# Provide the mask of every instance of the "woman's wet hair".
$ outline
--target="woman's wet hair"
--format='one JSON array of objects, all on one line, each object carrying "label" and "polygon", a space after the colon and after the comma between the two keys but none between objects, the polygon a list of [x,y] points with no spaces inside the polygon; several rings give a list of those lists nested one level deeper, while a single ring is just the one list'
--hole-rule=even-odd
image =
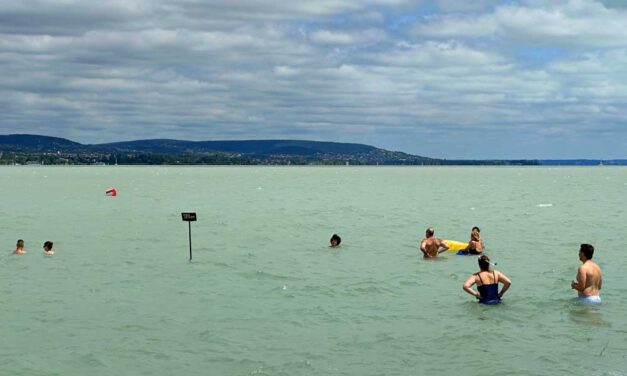
[{"label": "woman's wet hair", "polygon": [[340,245],[341,241],[341,237],[339,235],[335,234],[333,234],[330,240],[330,242],[336,241],[337,245]]},{"label": "woman's wet hair", "polygon": [[51,250],[53,246],[53,242],[49,241],[46,241],[44,244],[44,246],[46,249]]},{"label": "woman's wet hair", "polygon": [[24,246],[24,240],[20,239],[18,240],[17,241],[16,246],[20,248],[23,248]]},{"label": "woman's wet hair", "polygon": [[490,260],[488,256],[484,255],[483,255],[478,258],[478,262],[479,266],[482,271],[486,271],[489,270],[490,264]]}]

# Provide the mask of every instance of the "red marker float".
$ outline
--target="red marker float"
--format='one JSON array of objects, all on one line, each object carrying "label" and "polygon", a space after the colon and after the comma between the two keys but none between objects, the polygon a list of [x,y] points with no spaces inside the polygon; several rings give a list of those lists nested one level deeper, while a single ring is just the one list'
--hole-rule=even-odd
[{"label": "red marker float", "polygon": [[105,191],[107,192],[105,192],[107,196],[117,196],[117,190],[115,188],[111,188],[107,190]]}]

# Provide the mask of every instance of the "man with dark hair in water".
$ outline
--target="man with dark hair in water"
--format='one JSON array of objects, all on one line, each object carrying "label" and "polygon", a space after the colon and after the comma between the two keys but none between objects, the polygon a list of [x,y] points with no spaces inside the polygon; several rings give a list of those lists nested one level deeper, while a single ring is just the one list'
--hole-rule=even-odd
[{"label": "man with dark hair in water", "polygon": [[46,241],[43,246],[44,254],[47,255],[53,255],[55,252],[53,248],[53,242],[49,241]]},{"label": "man with dark hair in water", "polygon": [[341,238],[339,235],[335,234],[333,234],[330,240],[330,247],[335,248],[339,247],[339,246],[341,242]]},{"label": "man with dark hair in water", "polygon": [[425,233],[425,238],[421,241],[420,245],[420,249],[423,253],[424,258],[430,258],[437,257],[438,254],[445,251],[450,247],[442,241],[434,236],[434,229],[430,226]]},{"label": "man with dark hair in water", "polygon": [[25,246],[24,241],[25,240],[19,239],[16,244],[16,250],[12,253],[15,254],[19,254],[17,255],[25,254],[26,252],[24,249]]},{"label": "man with dark hair in water", "polygon": [[578,269],[576,280],[571,283],[571,288],[577,290],[579,298],[586,303],[597,304],[601,303],[600,292],[602,285],[602,273],[600,267],[591,260],[594,253],[594,247],[590,244],[580,244],[579,258],[582,263]]}]

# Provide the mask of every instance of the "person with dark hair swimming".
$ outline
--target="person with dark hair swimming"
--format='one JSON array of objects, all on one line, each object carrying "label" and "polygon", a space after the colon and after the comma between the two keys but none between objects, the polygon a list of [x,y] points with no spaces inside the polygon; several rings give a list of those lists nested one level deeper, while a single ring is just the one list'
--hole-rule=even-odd
[{"label": "person with dark hair swimming", "polygon": [[602,285],[602,273],[600,267],[591,260],[594,253],[594,247],[590,244],[580,244],[579,258],[582,263],[578,269],[576,280],[571,283],[571,288],[577,290],[579,299],[585,303],[596,304],[601,304],[600,292]]},{"label": "person with dark hair swimming", "polygon": [[17,239],[16,247],[15,251],[12,253],[18,255],[25,254],[26,252],[24,248],[25,246],[24,240],[20,239],[18,241]]},{"label": "person with dark hair swimming", "polygon": [[[463,285],[463,290],[474,297],[479,300],[479,303],[488,304],[496,304],[500,303],[502,297],[509,288],[511,284],[510,279],[502,273],[496,270],[490,270],[490,260],[487,255],[483,255],[478,258],[478,261],[480,271],[471,275]],[[499,293],[498,289],[498,284],[501,283],[504,285]],[[476,284],[477,286],[477,291],[473,290],[471,287]]]},{"label": "person with dark hair swimming", "polygon": [[53,255],[55,252],[53,248],[53,242],[49,241],[46,241],[43,246],[44,254],[47,255]]},{"label": "person with dark hair swimming", "polygon": [[425,230],[425,238],[421,241],[420,245],[420,249],[423,253],[424,258],[430,258],[437,257],[439,253],[446,251],[449,247],[446,243],[439,239],[434,236],[434,230],[431,226]]},{"label": "person with dark hair swimming", "polygon": [[330,240],[330,247],[332,248],[338,248],[341,242],[341,237],[338,235],[337,234],[333,234]]}]

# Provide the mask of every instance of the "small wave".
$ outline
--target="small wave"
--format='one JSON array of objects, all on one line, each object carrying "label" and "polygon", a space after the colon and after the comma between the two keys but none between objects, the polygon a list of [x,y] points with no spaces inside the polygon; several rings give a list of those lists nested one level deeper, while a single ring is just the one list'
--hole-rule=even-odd
[{"label": "small wave", "polygon": [[78,357],[78,361],[82,364],[91,367],[105,367],[106,365],[95,353],[89,352]]},{"label": "small wave", "polygon": [[537,204],[536,207],[551,207],[554,205],[550,203],[545,203],[547,204]]},{"label": "small wave", "polygon": [[321,296],[336,297],[337,291],[332,287],[327,286],[323,285],[306,285],[300,289],[301,293],[307,296]]},{"label": "small wave", "polygon": [[242,273],[242,276],[243,275],[250,278],[261,280],[279,280],[277,281],[293,280],[293,279],[287,276],[268,272],[262,270],[258,270],[253,272]]},{"label": "small wave", "polygon": [[234,269],[236,268],[232,265],[226,262],[218,261],[214,261],[216,262],[210,262],[208,263],[218,268],[225,269]]}]

